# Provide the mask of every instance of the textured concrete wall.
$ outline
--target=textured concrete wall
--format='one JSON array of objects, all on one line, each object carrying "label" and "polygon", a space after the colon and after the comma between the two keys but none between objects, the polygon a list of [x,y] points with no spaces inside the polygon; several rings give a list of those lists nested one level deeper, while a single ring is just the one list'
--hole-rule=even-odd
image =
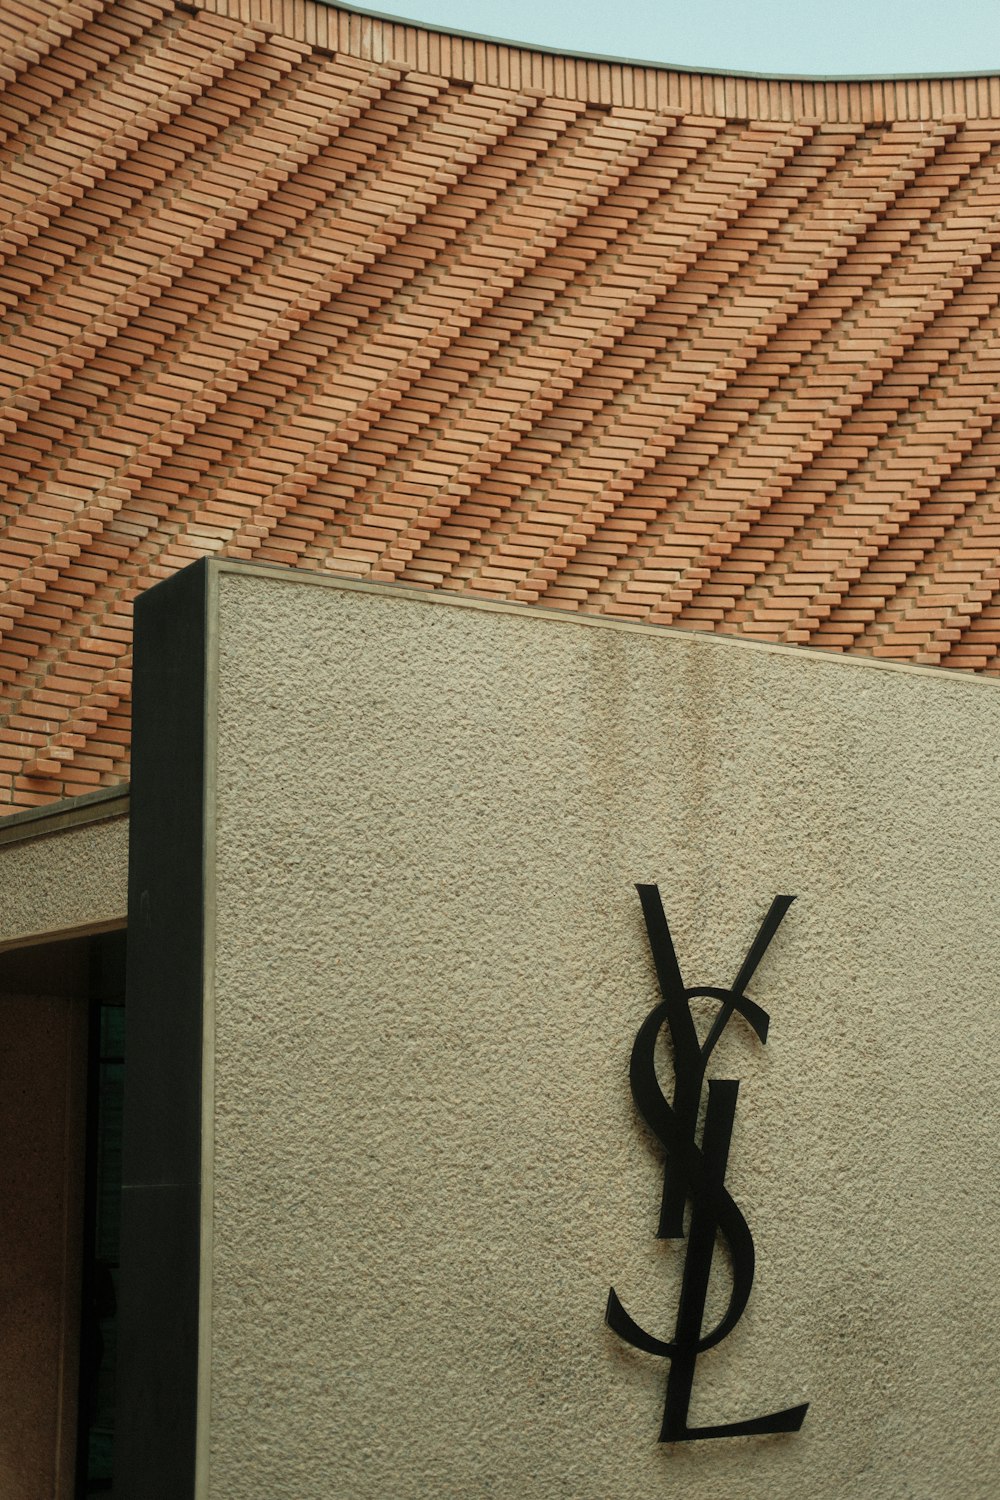
[{"label": "textured concrete wall", "polygon": [[[306,577],[219,572],[218,737],[214,815],[214,1002],[210,988],[211,1319],[205,1386],[212,1500],[438,1500],[442,1497],[730,1500],[983,1500],[996,1494],[998,1341],[996,1139],[1000,911],[995,898],[1000,695],[992,682],[740,642],[318,583]],[[651,1333],[672,1335],[682,1246],[654,1239],[662,1159],[630,1100],[626,1068],[635,1031],[659,998],[634,883],[658,881],[687,983],[730,984],[774,893],[797,896],[749,991],[772,1015],[767,1048],[734,1022],[709,1072],[742,1080],[727,1183],[755,1233],[758,1277],[737,1330],[697,1364],[692,1421],[724,1422],[810,1401],[797,1436],[658,1445],[667,1363],[624,1346],[602,1321],[610,1284]],[[720,1263],[709,1312],[729,1287]]]},{"label": "textured concrete wall", "polygon": [[25,840],[0,846],[0,949],[50,938],[63,938],[123,926],[127,908],[128,817],[118,816],[106,821],[91,821],[79,826],[67,826],[54,833],[32,837],[33,823],[24,825]]}]

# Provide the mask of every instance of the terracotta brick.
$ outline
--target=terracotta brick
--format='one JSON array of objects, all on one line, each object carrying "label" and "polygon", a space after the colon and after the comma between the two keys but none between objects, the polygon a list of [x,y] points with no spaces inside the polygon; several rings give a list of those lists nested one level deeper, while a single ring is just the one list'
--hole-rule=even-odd
[{"label": "terracotta brick", "polygon": [[109,784],[127,774],[130,601],[139,590],[207,552],[644,619],[1000,673],[1000,441],[994,438],[1000,353],[1000,186],[990,88],[728,80],[538,56],[392,26],[391,67],[384,22],[368,20],[365,58],[347,12],[306,4],[272,13],[262,0],[215,0],[191,10],[135,0],[84,0],[53,15],[27,0],[1,22],[8,135],[0,139],[10,187],[0,221],[10,255],[0,270],[0,610],[6,727],[0,733],[0,797],[19,807]]}]

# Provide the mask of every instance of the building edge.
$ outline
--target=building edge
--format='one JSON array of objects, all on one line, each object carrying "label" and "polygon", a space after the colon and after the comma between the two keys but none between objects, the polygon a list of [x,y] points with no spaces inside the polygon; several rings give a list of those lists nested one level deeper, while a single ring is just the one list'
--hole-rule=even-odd
[{"label": "building edge", "polygon": [[796,78],[720,72],[567,52],[418,25],[410,21],[315,0],[188,0],[187,9],[210,12],[262,27],[301,43],[379,63],[393,62],[408,69],[466,82],[615,107],[678,112],[719,118],[812,123],[885,123],[928,120],[994,118],[1000,113],[1000,72],[870,78]]},{"label": "building edge", "polygon": [[201,1300],[202,1128],[206,746],[205,713],[209,564],[203,560],[147,591],[137,600],[133,759],[129,851],[129,930],[126,995],[128,1069],[125,1102],[119,1362],[120,1399],[116,1443],[115,1494],[123,1500],[193,1500],[196,1491]]}]

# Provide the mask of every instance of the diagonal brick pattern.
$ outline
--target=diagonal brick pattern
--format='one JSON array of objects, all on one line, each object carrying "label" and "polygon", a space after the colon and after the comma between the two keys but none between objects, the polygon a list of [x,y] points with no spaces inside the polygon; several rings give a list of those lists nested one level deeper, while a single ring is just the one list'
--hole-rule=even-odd
[{"label": "diagonal brick pattern", "polygon": [[131,604],[139,590],[209,553],[996,674],[1000,650],[1000,78],[834,83],[729,78],[567,57],[432,32],[304,0],[6,0],[0,20],[0,677],[0,808],[11,811],[128,778]]}]

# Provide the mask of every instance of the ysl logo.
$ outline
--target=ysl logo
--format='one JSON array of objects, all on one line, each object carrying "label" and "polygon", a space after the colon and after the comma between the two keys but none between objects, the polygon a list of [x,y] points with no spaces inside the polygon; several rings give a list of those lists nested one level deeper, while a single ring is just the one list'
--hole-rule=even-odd
[{"label": "ysl logo", "polygon": [[[721,1342],[734,1328],[745,1310],[752,1286],[755,1263],[754,1243],[746,1221],[724,1184],[739,1085],[737,1080],[710,1080],[701,1146],[695,1140],[706,1065],[732,1015],[737,1012],[765,1044],[770,1018],[744,992],[794,897],[777,895],[730,988],[685,988],[657,886],[637,885],[662,998],[638,1031],[631,1055],[630,1086],[637,1108],[667,1151],[658,1238],[682,1240],[684,1205],[690,1199],[692,1208],[674,1337],[672,1343],[651,1336],[629,1316],[613,1288],[609,1295],[605,1320],[618,1335],[635,1347],[670,1360],[664,1416],[659,1440],[666,1442],[799,1431],[807,1410],[807,1404],[748,1420],[692,1428],[687,1421],[697,1356]],[[713,1331],[701,1332],[717,1232],[725,1239],[730,1249],[732,1284],[727,1311]],[[668,1103],[659,1086],[654,1065],[654,1047],[664,1022],[668,1026],[673,1049],[675,1084],[672,1103]],[[704,1044],[700,1044],[689,1004],[696,996],[720,1003]]]}]

